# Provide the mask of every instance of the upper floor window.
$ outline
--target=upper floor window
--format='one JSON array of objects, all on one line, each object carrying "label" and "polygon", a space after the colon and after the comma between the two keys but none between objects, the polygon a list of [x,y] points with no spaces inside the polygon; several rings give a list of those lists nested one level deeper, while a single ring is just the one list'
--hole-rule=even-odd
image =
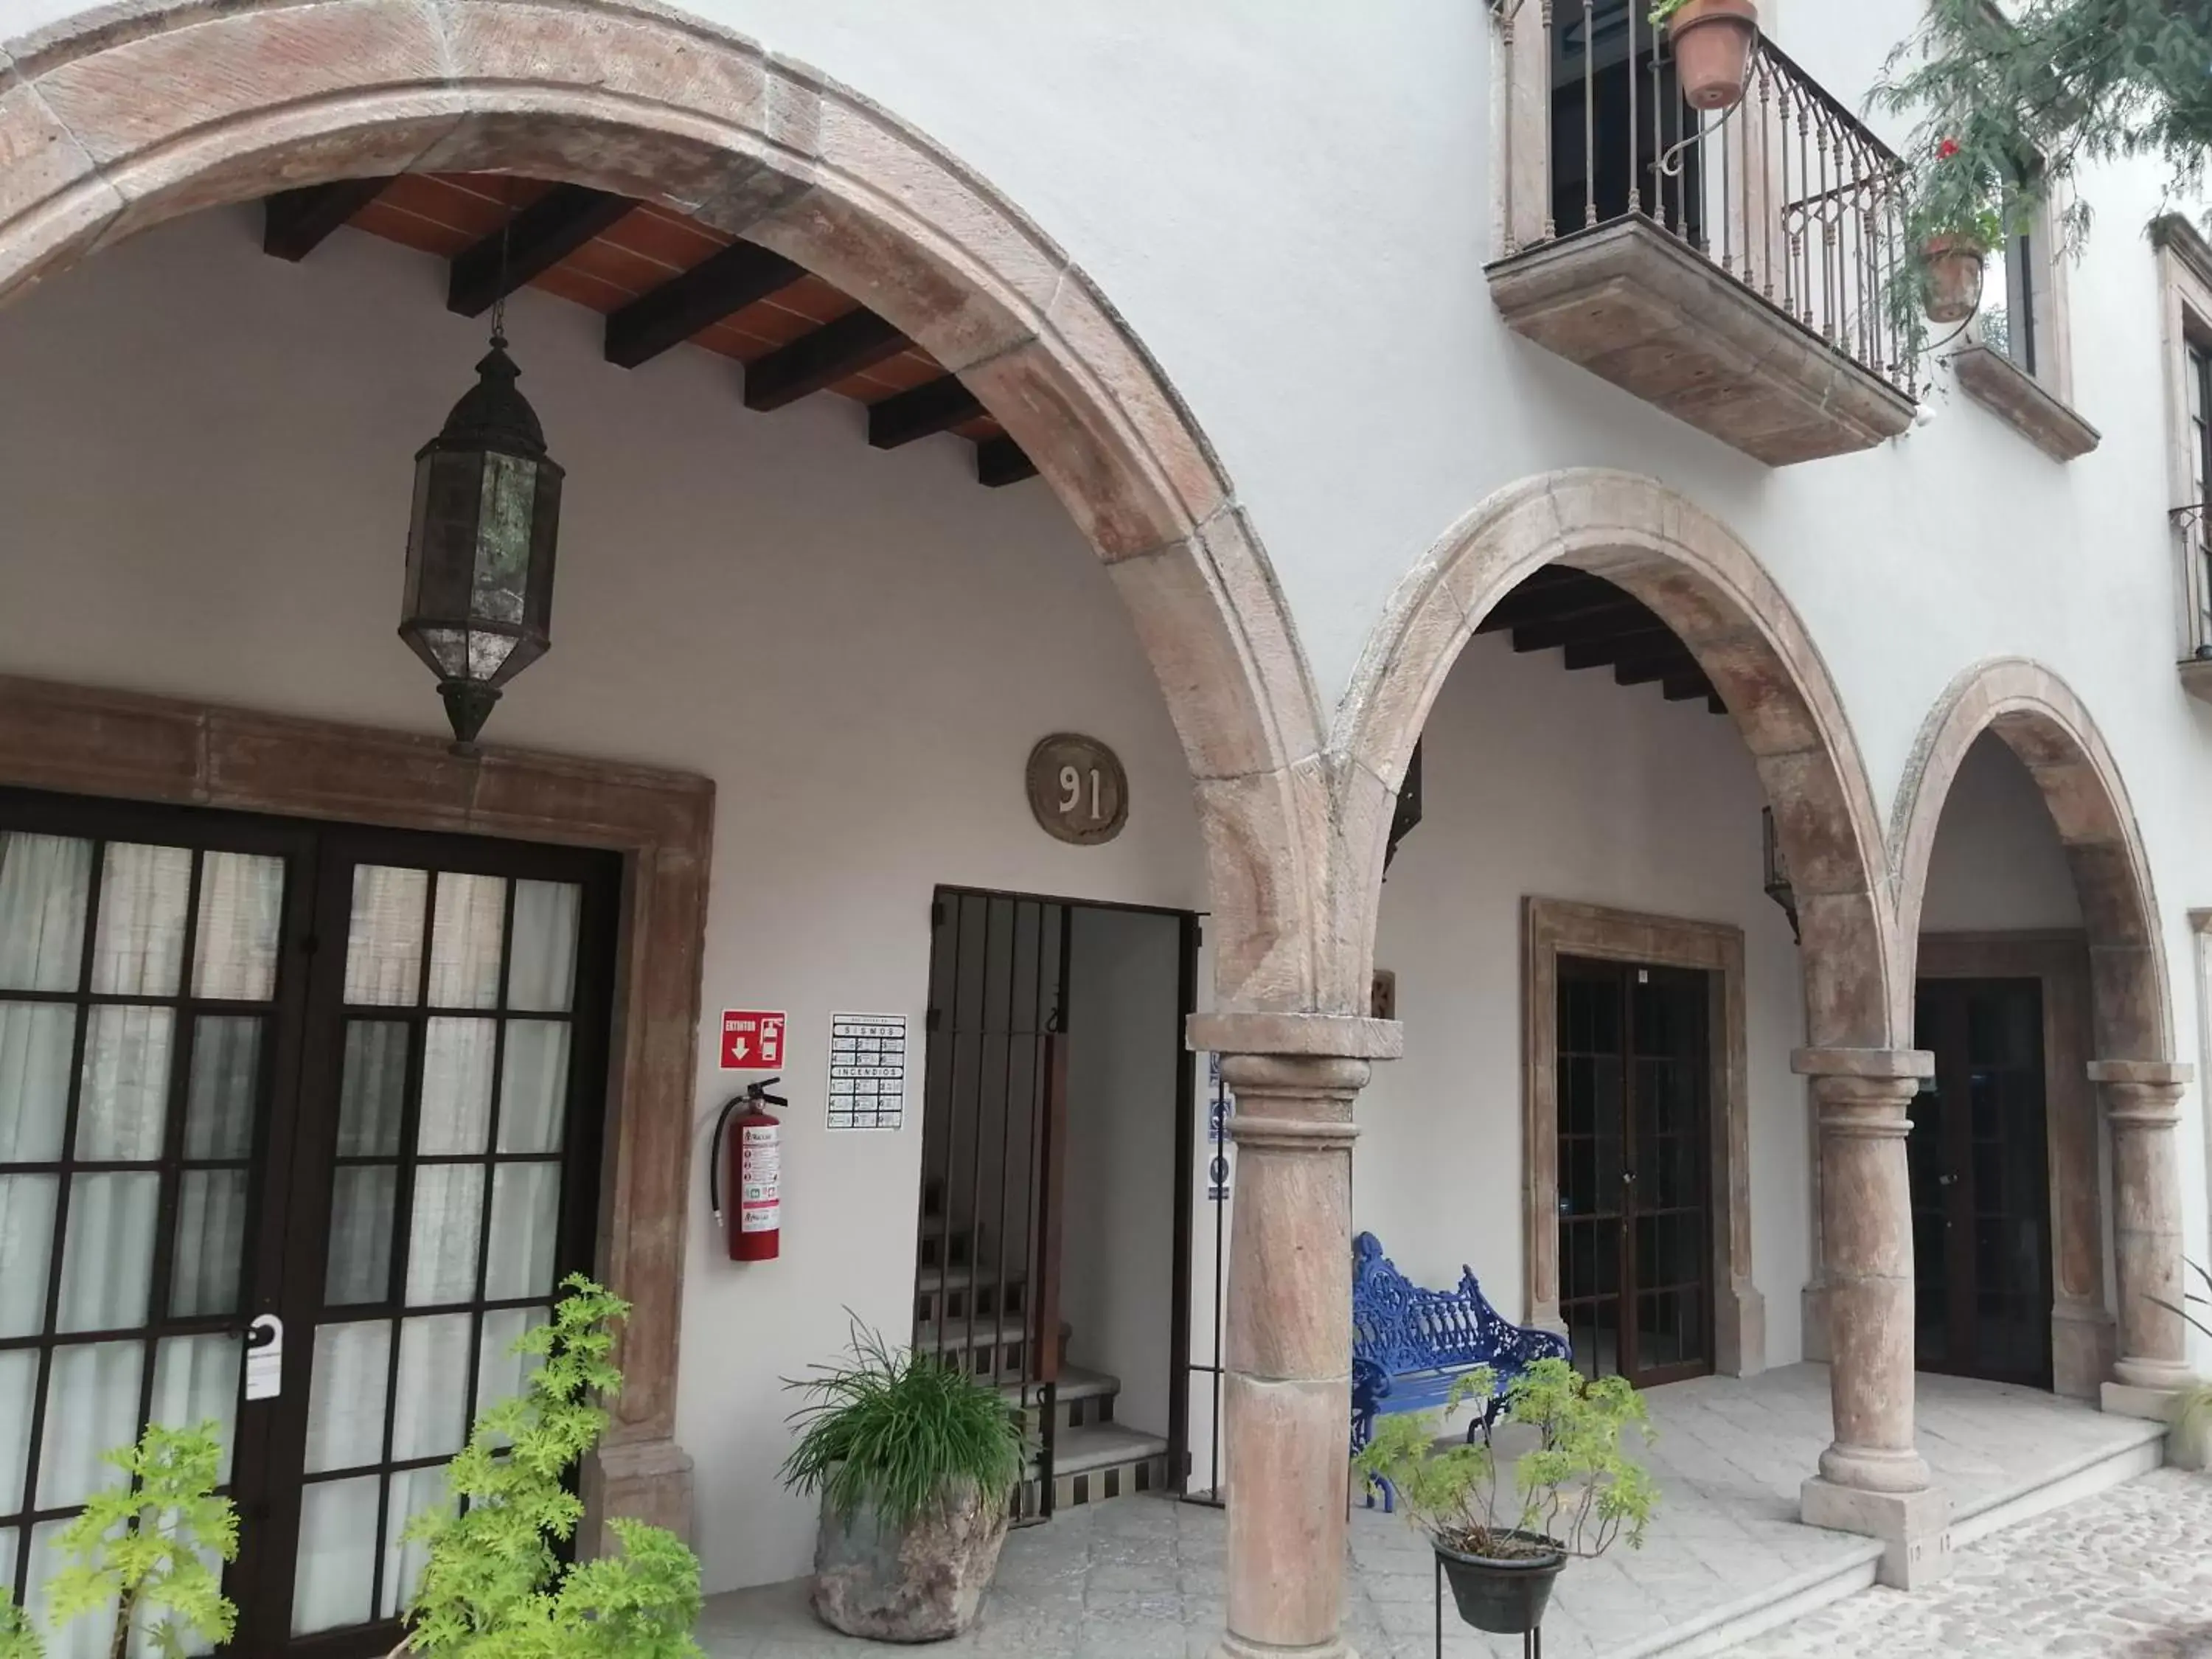
[{"label": "upper floor window", "polygon": [[1648,21],[1649,0],[1565,0],[1555,7],[1550,31],[1551,224],[1562,234],[1641,213],[1670,225],[1692,243],[1703,246],[1705,195],[1697,113],[1683,100],[1672,56],[1662,51],[1659,33]]},{"label": "upper floor window", "polygon": [[2167,363],[2169,453],[2169,507],[2175,534],[2184,623],[2179,641],[2185,686],[2194,694],[2212,701],[2212,248],[2187,220],[2176,214],[2154,222],[2151,236],[2159,251],[2163,332]]}]

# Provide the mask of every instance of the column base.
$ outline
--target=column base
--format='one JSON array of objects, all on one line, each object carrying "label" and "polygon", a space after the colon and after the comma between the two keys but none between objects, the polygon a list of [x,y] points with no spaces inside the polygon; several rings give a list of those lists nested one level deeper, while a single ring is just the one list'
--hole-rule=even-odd
[{"label": "column base", "polygon": [[1932,1488],[1910,1492],[1870,1492],[1814,1478],[1805,1481],[1801,1491],[1801,1518],[1805,1524],[1871,1537],[1881,1541],[1885,1548],[1878,1570],[1878,1582],[1891,1588],[1911,1590],[1934,1583],[1948,1574],[1952,1551],[1948,1496]]},{"label": "column base", "polygon": [[2113,1385],[2148,1392],[2174,1392],[2190,1386],[2196,1379],[2187,1364],[2183,1362],[2123,1357],[2115,1363],[2112,1371]]},{"label": "column base", "polygon": [[619,1553],[618,1543],[606,1522],[616,1516],[637,1519],[666,1529],[688,1542],[692,1530],[692,1459],[673,1439],[653,1438],[605,1444],[583,1458],[580,1489],[586,1514],[579,1532],[580,1553],[586,1558]]},{"label": "column base", "polygon": [[1322,1645],[1287,1648],[1249,1643],[1231,1633],[1225,1633],[1212,1650],[1209,1659],[1360,1659],[1356,1650],[1340,1636]]},{"label": "column base", "polygon": [[1831,1445],[1820,1455],[1818,1480],[1839,1487],[1874,1493],[1907,1495],[1926,1491],[1931,1484],[1931,1475],[1924,1459],[1914,1449],[1900,1450],[1849,1446],[1838,1443]]}]

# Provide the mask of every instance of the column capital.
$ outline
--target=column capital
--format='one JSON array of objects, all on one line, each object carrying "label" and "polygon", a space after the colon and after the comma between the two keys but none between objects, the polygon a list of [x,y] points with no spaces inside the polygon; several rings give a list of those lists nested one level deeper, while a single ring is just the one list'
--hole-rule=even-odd
[{"label": "column capital", "polygon": [[2106,1118],[2118,1127],[2168,1128],[2180,1122],[2179,1100],[2194,1074],[2191,1066],[2171,1061],[2107,1060],[2093,1062],[2087,1066],[2088,1078],[2100,1087],[2106,1097]]},{"label": "column capital", "polygon": [[1925,1050],[1809,1047],[1793,1051],[1790,1062],[1794,1073],[1814,1079],[1858,1079],[1917,1081],[1935,1075],[1935,1055]]},{"label": "column capital", "polygon": [[1403,1054],[1403,1030],[1400,1022],[1350,1015],[1287,1012],[1226,1012],[1191,1014],[1186,1024],[1186,1044],[1193,1050],[1228,1054],[1328,1058],[1363,1060],[1398,1059]]}]

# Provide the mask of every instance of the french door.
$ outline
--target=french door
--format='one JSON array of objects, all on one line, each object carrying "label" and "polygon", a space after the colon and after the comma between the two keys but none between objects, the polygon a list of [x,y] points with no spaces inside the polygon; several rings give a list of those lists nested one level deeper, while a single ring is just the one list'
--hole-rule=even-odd
[{"label": "french door", "polygon": [[1709,1373],[1713,1370],[1711,1198],[1710,976],[1702,971],[1562,957],[1558,969],[1557,1119],[1560,1308],[1577,1366],[1588,1376],[1621,1375],[1642,1387]]},{"label": "french door", "polygon": [[[546,1317],[558,1275],[590,1261],[617,870],[611,857],[557,849],[0,792],[0,1583],[36,1607],[58,1559],[50,1542],[94,1489],[120,1478],[99,1455],[134,1440],[147,1422],[217,1424],[242,1540],[225,1587],[241,1610],[235,1653],[353,1657],[388,1651],[422,1561],[400,1536],[411,1516],[445,1500],[442,1470],[480,1407],[521,1386],[513,1340]],[[99,1659],[106,1645],[94,1620],[50,1650],[60,1659]]]},{"label": "french door", "polygon": [[2052,1296],[2041,981],[2028,980],[1923,980],[1917,986],[1915,1042],[1936,1055],[1936,1071],[1911,1103],[1907,1154],[1915,1249],[1916,1360],[1919,1369],[2050,1388]]}]

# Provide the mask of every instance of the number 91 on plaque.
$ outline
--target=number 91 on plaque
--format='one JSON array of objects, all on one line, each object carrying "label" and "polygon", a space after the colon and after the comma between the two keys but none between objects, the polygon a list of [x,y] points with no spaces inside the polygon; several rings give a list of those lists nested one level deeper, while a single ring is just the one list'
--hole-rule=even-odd
[{"label": "number 91 on plaque", "polygon": [[1127,813],[1127,775],[1118,757],[1103,743],[1079,734],[1059,733],[1042,738],[1031,752],[1026,771],[1027,794],[1034,815],[1044,831],[1060,840],[1079,845],[1099,844],[1112,840],[1124,826]]}]

